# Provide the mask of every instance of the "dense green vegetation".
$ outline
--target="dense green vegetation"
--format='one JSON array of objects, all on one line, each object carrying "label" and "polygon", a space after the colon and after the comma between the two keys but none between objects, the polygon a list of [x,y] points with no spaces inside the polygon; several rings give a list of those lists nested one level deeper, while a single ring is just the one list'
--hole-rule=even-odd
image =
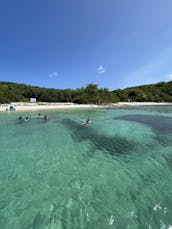
[{"label": "dense green vegetation", "polygon": [[30,86],[24,84],[20,84],[7,82],[0,82],[0,103],[21,102],[28,102],[30,98],[35,98],[41,102],[66,102],[83,103],[104,104],[117,102],[122,101],[122,102],[131,101],[135,101],[142,102],[140,101],[149,102],[172,102],[172,81],[166,83],[162,82],[156,84],[146,85],[128,88],[122,90],[118,90],[110,91],[106,88],[100,88],[95,84],[89,84],[84,87],[75,90],[71,89],[59,90],[61,89],[52,89]]}]

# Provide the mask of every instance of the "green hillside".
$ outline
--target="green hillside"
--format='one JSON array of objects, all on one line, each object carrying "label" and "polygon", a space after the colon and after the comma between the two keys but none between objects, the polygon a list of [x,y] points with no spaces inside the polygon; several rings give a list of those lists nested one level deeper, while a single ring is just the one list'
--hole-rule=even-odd
[{"label": "green hillside", "polygon": [[63,102],[86,103],[92,103],[97,104],[117,102],[135,101],[142,102],[142,101],[147,102],[172,102],[172,81],[168,82],[162,82],[155,84],[145,85],[123,89],[123,90],[117,89],[119,90],[110,91],[106,88],[100,88],[95,84],[89,84],[84,87],[76,89],[63,89],[65,90],[44,88],[22,84],[7,82],[0,82],[0,103],[21,102],[28,102],[30,98],[35,97],[37,101],[48,102]]},{"label": "green hillside", "polygon": [[120,100],[121,101],[125,101],[129,100],[129,101],[148,102],[172,102],[172,81],[168,82],[160,82],[156,84],[144,85],[135,87],[127,88],[123,90],[115,90],[114,92],[116,95]]}]

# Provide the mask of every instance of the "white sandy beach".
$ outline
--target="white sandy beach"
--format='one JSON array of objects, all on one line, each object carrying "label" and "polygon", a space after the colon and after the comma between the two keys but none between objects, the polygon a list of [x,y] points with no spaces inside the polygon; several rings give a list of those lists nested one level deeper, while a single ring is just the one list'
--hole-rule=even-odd
[{"label": "white sandy beach", "polygon": [[[15,102],[17,103],[13,102],[15,103],[11,103],[11,105],[14,105],[16,109],[16,111],[30,111],[43,110],[58,109],[75,108],[84,108],[99,107],[96,105],[82,104],[64,103],[48,103],[44,102],[40,103],[25,103],[19,102],[21,103]],[[7,108],[9,104],[3,104],[1,105],[0,106],[0,112],[6,111],[6,107]]]},{"label": "white sandy beach", "polygon": [[[84,104],[65,103],[46,103],[48,102],[33,103],[13,102],[15,103],[10,103],[15,106],[17,112],[18,111],[30,111],[43,110],[58,109],[77,108],[89,108],[114,107],[120,107],[137,106],[145,106],[164,105],[172,105],[172,103],[165,103],[147,102],[120,102],[111,104],[103,105]],[[0,112],[6,111],[6,109],[9,104],[4,104],[0,105]]]}]

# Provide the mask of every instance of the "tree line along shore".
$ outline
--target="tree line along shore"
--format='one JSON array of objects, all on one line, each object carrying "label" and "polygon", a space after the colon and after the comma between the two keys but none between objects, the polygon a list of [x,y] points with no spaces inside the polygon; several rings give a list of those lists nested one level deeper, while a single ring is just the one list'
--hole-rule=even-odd
[{"label": "tree line along shore", "polygon": [[80,104],[105,104],[121,102],[165,102],[169,103],[172,102],[172,81],[167,82],[160,82],[156,84],[145,85],[134,87],[132,87],[121,90],[120,89],[111,91],[107,88],[99,88],[97,84],[89,84],[84,87],[75,89],[57,89],[45,88],[16,83],[8,82],[0,82],[0,104],[15,102],[29,102],[30,98],[36,98],[36,101],[39,102],[43,101],[46,102],[68,102]]}]

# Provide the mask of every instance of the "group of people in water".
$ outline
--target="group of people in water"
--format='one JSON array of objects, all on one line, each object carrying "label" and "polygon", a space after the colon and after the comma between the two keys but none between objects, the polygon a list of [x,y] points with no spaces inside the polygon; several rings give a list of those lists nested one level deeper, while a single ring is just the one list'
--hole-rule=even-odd
[{"label": "group of people in water", "polygon": [[[21,115],[18,119],[26,122],[30,120],[31,119],[37,118],[41,118],[45,120],[46,121],[48,121],[49,118],[48,115],[41,115],[41,113],[38,113],[37,115],[31,118],[30,119],[27,115],[24,119]],[[89,118],[87,119],[86,120],[82,122],[82,124],[87,125],[95,123],[93,120],[92,122]]]},{"label": "group of people in water", "polygon": [[[38,114],[34,117],[32,118],[42,118],[46,121],[48,121],[49,118],[48,115],[44,115],[43,117],[40,113]],[[23,118],[22,116],[21,116],[17,119],[22,120],[26,122],[30,120],[30,118],[28,117]]]}]

